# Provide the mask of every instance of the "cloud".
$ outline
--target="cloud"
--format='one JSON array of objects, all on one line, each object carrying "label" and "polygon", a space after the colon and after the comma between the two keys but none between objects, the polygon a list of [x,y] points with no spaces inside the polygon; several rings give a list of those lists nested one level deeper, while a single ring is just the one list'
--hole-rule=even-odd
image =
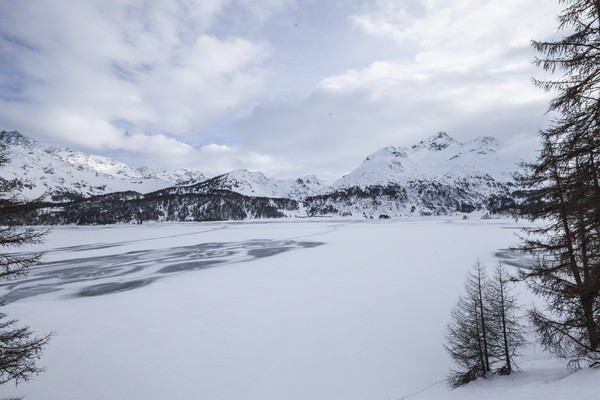
[{"label": "cloud", "polygon": [[[521,137],[528,134],[534,137],[545,121],[544,113],[550,96],[531,85],[531,76],[538,73],[531,62],[534,56],[529,41],[545,37],[553,31],[556,6],[537,1],[524,3],[516,0],[465,0],[459,1],[427,0],[422,7],[404,8],[405,2],[379,1],[365,13],[352,15],[349,19],[352,25],[366,34],[402,50],[400,57],[377,60],[364,68],[347,70],[322,79],[307,97],[297,100],[275,100],[262,104],[245,120],[239,122],[239,129],[246,132],[245,146],[269,154],[277,152],[299,167],[318,170],[332,178],[352,170],[369,153],[387,145],[409,145],[442,129],[461,140],[468,140],[480,135],[492,135],[508,143],[514,140],[532,144]],[[533,153],[533,149],[518,145],[519,151]],[[391,49],[389,54],[399,54]]]},{"label": "cloud", "polygon": [[260,171],[269,176],[277,176],[286,175],[289,171],[295,169],[285,160],[269,155],[246,150],[236,146],[210,144],[194,147],[187,145],[167,136],[161,134],[150,136],[134,134],[121,137],[115,144],[115,148],[110,155],[133,166],[151,166],[155,168],[165,168],[170,169],[185,168],[200,171],[207,176],[211,177],[238,169],[247,169],[253,171]]},{"label": "cloud", "polygon": [[540,74],[531,63],[534,56],[529,40],[546,38],[554,29],[557,5],[543,0],[426,0],[414,3],[391,0],[324,2],[285,0],[176,0],[152,2],[144,0],[82,0],[69,2],[68,8],[49,0],[6,0],[0,3],[0,58],[0,123],[3,129],[15,129],[47,141],[107,155],[122,155],[126,161],[160,167],[194,167],[211,176],[235,168],[256,169],[281,178],[314,173],[332,181],[356,167],[368,154],[388,145],[409,145],[442,129],[463,141],[478,135],[493,135],[506,142],[517,141],[522,152],[532,143],[528,140],[545,122],[544,114],[549,96],[531,85],[530,76]]},{"label": "cloud", "polygon": [[366,13],[353,15],[351,19],[357,27],[372,35],[391,39],[401,46],[409,46],[417,53],[416,60],[421,63],[431,63],[447,69],[454,68],[462,70],[494,60],[508,49],[527,47],[532,39],[552,31],[555,26],[555,16],[560,8],[556,2],[509,0],[425,0],[421,2],[422,7],[416,12],[410,12],[405,3],[391,0],[379,0]]},{"label": "cloud", "polygon": [[199,151],[195,154],[196,159],[195,164],[197,168],[209,176],[213,176],[237,169],[246,169],[264,172],[268,176],[276,176],[281,174],[292,167],[286,161],[269,155],[260,154],[252,151],[245,151],[238,147],[231,147],[223,145],[210,144],[201,147]]},{"label": "cloud", "polygon": [[[229,1],[223,0],[187,0],[152,2],[137,0],[107,2],[96,0],[69,2],[69,8],[47,0],[16,1],[8,0],[0,4],[3,22],[0,32],[0,56],[10,61],[10,67],[3,68],[0,90],[0,119],[7,128],[18,129],[30,134],[85,146],[93,150],[117,147],[131,141],[125,138],[124,125],[136,136],[173,135],[184,140],[192,138],[215,119],[255,98],[264,89],[263,63],[270,55],[269,43],[252,41],[238,37],[216,37],[210,33],[210,28]],[[264,18],[269,4],[257,17]],[[166,143],[179,147],[181,143],[172,142]]]}]

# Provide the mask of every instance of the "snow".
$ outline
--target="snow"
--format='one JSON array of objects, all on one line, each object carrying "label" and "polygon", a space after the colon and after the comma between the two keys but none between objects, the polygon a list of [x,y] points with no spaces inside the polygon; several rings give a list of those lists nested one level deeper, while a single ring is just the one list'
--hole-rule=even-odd
[{"label": "snow", "polygon": [[463,143],[459,142],[442,131],[408,148],[391,146],[382,149],[368,156],[358,168],[332,184],[325,192],[354,187],[366,187],[376,185],[398,184],[405,185],[408,181],[417,179],[444,182],[451,184],[461,179],[474,179],[489,176],[500,182],[513,182],[512,174],[517,168],[517,160],[504,153],[500,154],[503,148],[502,144],[492,137],[486,136],[479,137],[469,142]]},{"label": "snow", "polygon": [[[463,144],[442,131],[408,148],[390,146],[375,152],[353,171],[330,185],[323,183],[318,177],[311,175],[296,179],[279,179],[266,177],[262,172],[239,169],[208,179],[201,172],[183,169],[172,171],[164,171],[146,167],[133,168],[119,161],[106,157],[86,154],[41,143],[16,132],[0,132],[0,142],[7,144],[11,151],[11,163],[2,168],[2,177],[9,180],[16,179],[24,184],[19,189],[26,198],[49,197],[53,194],[73,192],[85,197],[119,191],[136,191],[140,193],[147,193],[179,185],[189,186],[189,190],[225,189],[249,196],[296,199],[301,200],[313,195],[333,193],[340,190],[357,187],[400,185],[409,189],[418,181],[434,185],[448,185],[452,187],[469,187],[484,196],[501,192],[496,183],[505,188],[507,182],[513,183],[512,173],[517,169],[517,161],[503,145],[492,137],[482,136]],[[394,215],[405,214],[391,207],[388,211]],[[403,211],[408,204],[400,206]]]},{"label": "snow", "polygon": [[43,197],[48,200],[55,193],[74,192],[85,197],[113,192],[134,190],[143,194],[170,187],[176,184],[193,183],[205,180],[205,176],[199,172],[183,169],[172,171],[157,170],[146,167],[133,168],[119,161],[103,156],[93,155],[45,144],[29,138],[17,132],[2,132],[0,136],[0,143],[5,143],[10,151],[10,162],[2,168],[1,175],[3,179],[20,181],[23,186],[19,188],[21,195],[28,199]]},{"label": "snow", "polygon": [[[41,361],[48,370],[25,385],[1,387],[0,397],[24,393],[28,399],[246,399],[318,400],[323,399],[481,399],[597,399],[598,370],[567,371],[564,364],[533,346],[517,361],[524,371],[510,376],[477,381],[452,392],[443,382],[452,365],[442,346],[446,323],[456,298],[462,293],[464,277],[476,258],[491,267],[506,248],[517,243],[518,224],[511,220],[406,219],[356,220],[316,219],[205,223],[129,225],[94,227],[54,227],[40,250],[46,250],[44,268],[62,269],[84,263],[109,269],[109,261],[133,256],[139,271],[73,281],[50,278],[59,290],[20,299],[5,306],[3,310],[40,332],[56,332]],[[74,295],[86,287],[111,282],[124,282],[145,277],[157,280],[137,289],[90,297]],[[182,257],[197,260],[221,259],[226,261],[207,269],[161,274],[156,269],[181,262]],[[530,295],[519,287],[525,305],[531,301]],[[257,251],[262,245],[283,251]],[[9,291],[7,285],[0,287],[0,295]],[[309,242],[316,245],[305,247],[296,244]],[[225,249],[211,254],[209,249]]]},{"label": "snow", "polygon": [[[41,143],[17,132],[4,132],[0,133],[0,143],[6,144],[10,150],[10,163],[1,169],[1,177],[10,180],[19,180],[23,185],[18,189],[25,198],[30,199],[41,197],[50,199],[52,195],[66,192],[75,193],[85,197],[121,191],[136,191],[143,194],[180,185],[189,186],[207,181],[207,177],[200,172],[188,169],[160,170],[144,166],[133,168],[122,162],[103,156],[93,155]],[[316,176],[310,175],[296,179],[278,179],[265,177],[262,173],[238,169],[211,179],[211,189],[226,189],[249,196],[301,199],[320,190],[324,185]]]},{"label": "snow", "polygon": [[200,186],[205,186],[212,189],[225,189],[248,196],[261,197],[280,198],[301,199],[317,192],[324,186],[321,180],[315,176],[311,175],[296,179],[283,179],[269,178],[260,172],[256,171],[249,171],[245,169],[237,169],[209,180]]}]

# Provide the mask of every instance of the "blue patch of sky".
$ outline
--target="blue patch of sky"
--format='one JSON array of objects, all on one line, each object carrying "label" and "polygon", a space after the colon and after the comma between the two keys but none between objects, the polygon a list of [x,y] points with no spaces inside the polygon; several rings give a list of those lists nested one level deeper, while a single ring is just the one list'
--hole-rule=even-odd
[{"label": "blue patch of sky", "polygon": [[136,124],[126,119],[117,119],[109,121],[111,125],[119,130],[126,136],[130,136],[137,133],[148,135],[154,135],[161,134],[183,142],[197,149],[205,145],[214,144],[232,147],[240,144],[239,134],[233,131],[231,125],[228,121],[218,120],[201,128],[193,128],[182,137],[174,135],[169,132],[145,127]]},{"label": "blue patch of sky", "polygon": [[0,69],[0,98],[7,101],[28,101],[29,99],[25,93],[28,86],[34,78],[24,73],[19,63],[19,54],[23,52],[33,52],[38,50],[35,47],[17,37],[4,32],[0,32]]},{"label": "blue patch of sky", "polygon": [[5,56],[5,55],[0,48],[0,57],[3,61],[0,64],[0,98],[7,101],[19,101],[23,102],[31,100],[26,93],[29,84],[33,78],[28,76],[20,69],[17,61]]},{"label": "blue patch of sky", "polygon": [[33,45],[29,43],[25,40],[8,33],[0,31],[0,41],[5,45],[7,44],[20,50],[35,51],[39,50]]},{"label": "blue patch of sky", "polygon": [[114,76],[121,80],[132,82],[136,82],[136,76],[141,73],[141,74],[148,73],[152,71],[154,67],[150,64],[146,63],[139,63],[134,66],[130,66],[116,62],[112,62],[111,65],[111,70]]},{"label": "blue patch of sky", "polygon": [[217,120],[200,129],[194,129],[189,136],[195,140],[186,143],[198,149],[203,146],[211,144],[224,145],[230,147],[235,147],[241,143],[240,134],[233,129],[232,125],[229,121]]},{"label": "blue patch of sky", "polygon": [[112,63],[111,66],[111,70],[114,76],[121,80],[132,82],[133,82],[133,75],[129,69],[125,66],[121,64],[117,63]]}]

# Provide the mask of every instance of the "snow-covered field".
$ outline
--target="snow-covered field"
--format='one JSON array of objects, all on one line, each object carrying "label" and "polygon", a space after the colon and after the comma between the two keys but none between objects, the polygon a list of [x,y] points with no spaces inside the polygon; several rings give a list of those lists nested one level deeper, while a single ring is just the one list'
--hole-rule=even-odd
[{"label": "snow-covered field", "polygon": [[[359,220],[300,220],[132,225],[101,227],[55,227],[39,249],[47,251],[42,265],[21,282],[0,287],[0,295],[11,301],[3,310],[41,333],[56,332],[41,361],[48,370],[29,383],[0,388],[0,397],[24,393],[29,400],[189,399],[232,400],[409,399],[597,399],[598,370],[568,371],[561,360],[555,360],[532,345],[518,362],[523,371],[512,376],[476,382],[452,392],[443,381],[452,365],[443,348],[445,328],[453,304],[463,290],[463,279],[477,257],[490,267],[506,254],[501,251],[517,243],[518,224],[511,220],[429,219]],[[532,300],[521,288],[524,304]]]}]

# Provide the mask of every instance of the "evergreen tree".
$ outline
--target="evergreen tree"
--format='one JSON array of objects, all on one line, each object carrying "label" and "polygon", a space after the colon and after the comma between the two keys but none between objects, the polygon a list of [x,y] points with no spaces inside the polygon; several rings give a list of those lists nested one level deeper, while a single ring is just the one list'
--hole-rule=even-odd
[{"label": "evergreen tree", "polygon": [[509,375],[513,369],[513,359],[517,354],[519,349],[525,343],[523,329],[519,321],[519,317],[518,313],[519,309],[516,298],[511,291],[511,278],[501,262],[496,266],[486,297],[490,319],[495,333],[494,352],[497,362],[500,366],[496,368],[494,372],[501,375]]},{"label": "evergreen tree", "polygon": [[559,29],[568,32],[561,40],[546,42],[534,42],[533,46],[544,56],[535,62],[545,70],[554,73],[562,70],[561,78],[534,82],[547,91],[557,91],[557,96],[550,102],[549,111],[556,115],[548,129],[540,132],[542,146],[537,162],[529,166],[529,172],[522,182],[534,190],[533,202],[521,212],[533,220],[542,219],[548,223],[538,228],[528,229],[522,248],[539,256],[539,261],[532,270],[523,274],[533,292],[547,299],[545,310],[531,309],[530,316],[543,345],[558,355],[570,358],[576,363],[584,359],[595,365],[600,359],[600,118],[600,0],[561,0],[565,7],[559,17]]},{"label": "evergreen tree", "polygon": [[447,327],[446,337],[447,341],[445,347],[455,363],[462,367],[463,371],[452,371],[449,378],[449,382],[452,387],[458,387],[478,378],[496,374],[509,375],[513,368],[513,359],[523,342],[523,329],[518,321],[516,297],[511,294],[509,286],[509,277],[501,264],[496,268],[493,279],[489,280],[485,273],[485,268],[478,260],[472,270],[468,273],[465,284],[465,294],[459,298],[451,314],[451,321]]},{"label": "evergreen tree", "polygon": [[453,360],[465,370],[461,371],[452,371],[448,381],[452,387],[458,387],[480,377],[484,377],[491,371],[490,362],[489,334],[493,332],[487,318],[488,314],[484,300],[489,289],[483,266],[477,261],[472,270],[467,275],[465,283],[465,294],[459,298],[451,314],[451,323],[448,324],[446,336],[447,342],[445,347]]},{"label": "evergreen tree", "polygon": [[[35,364],[44,347],[50,339],[50,335],[42,337],[34,337],[28,326],[18,326],[18,322],[13,319],[8,319],[5,313],[0,312],[0,385],[13,381],[17,384],[30,379],[32,375],[39,374],[43,369]],[[10,280],[26,274],[28,269],[33,266],[39,264],[40,255],[18,255],[2,252],[0,256],[0,279]],[[9,249],[26,244],[39,243],[45,233],[29,228],[23,228],[15,226],[0,226],[0,248]],[[11,194],[12,183],[0,178],[0,213],[8,212],[12,213],[27,212],[28,203],[18,201]],[[0,166],[4,165],[9,161],[6,148],[0,148]]]}]

